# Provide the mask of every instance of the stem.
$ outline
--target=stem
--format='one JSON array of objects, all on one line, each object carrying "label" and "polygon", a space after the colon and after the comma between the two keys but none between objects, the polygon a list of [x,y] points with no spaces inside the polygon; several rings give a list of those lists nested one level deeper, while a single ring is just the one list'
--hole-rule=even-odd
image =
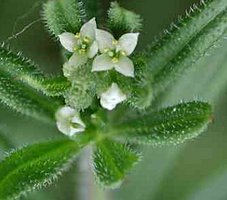
[{"label": "stem", "polygon": [[99,186],[95,184],[95,182],[92,170],[92,163],[91,165],[92,157],[92,148],[90,145],[83,150],[79,159],[79,163],[78,168],[79,176],[77,176],[77,178],[79,177],[77,188],[78,199],[81,200],[103,200],[110,199],[108,194],[104,189],[100,189],[100,187]]},{"label": "stem", "polygon": [[91,178],[92,178],[90,162],[92,150],[90,146],[89,146],[85,148],[82,153],[79,160],[79,167],[78,165],[79,171],[79,177],[78,192],[79,200],[91,200],[92,198],[93,188]]}]

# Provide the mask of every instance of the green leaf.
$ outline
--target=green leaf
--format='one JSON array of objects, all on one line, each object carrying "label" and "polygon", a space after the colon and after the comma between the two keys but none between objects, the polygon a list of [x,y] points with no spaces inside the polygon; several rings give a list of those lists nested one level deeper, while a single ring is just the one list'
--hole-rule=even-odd
[{"label": "green leaf", "polygon": [[55,141],[37,144],[29,146],[17,151],[12,153],[2,161],[0,163],[0,200],[9,200],[18,198],[22,195],[33,190],[39,189],[45,187],[49,185],[59,177],[70,165],[75,158],[76,155],[81,148],[79,144],[70,140],[58,140],[60,141]]},{"label": "green leaf", "polygon": [[65,32],[77,33],[82,25],[82,21],[84,16],[84,11],[82,8],[82,4],[80,1],[76,0],[49,0],[48,2],[44,4],[43,13],[43,17],[50,34],[57,36],[62,33]]},{"label": "green leaf", "polygon": [[55,112],[58,108],[60,106],[59,102],[56,102],[51,99],[44,96],[40,94],[28,87],[27,87],[21,83],[9,77],[9,75],[4,73],[0,71],[0,102],[6,105],[10,108],[20,113],[34,118],[39,120],[52,122],[54,117]]},{"label": "green leaf", "polygon": [[49,77],[43,78],[39,83],[41,84],[35,86],[34,88],[44,93],[45,95],[50,96],[62,96],[69,87],[70,89],[71,83],[66,79],[67,78],[62,76],[58,76],[56,77]]},{"label": "green leaf", "polygon": [[23,82],[27,84],[37,90],[40,91],[49,96],[60,96],[70,85],[70,83],[63,77],[45,77],[43,73],[39,70],[38,66],[37,66],[27,58],[25,58],[20,54],[16,54],[12,52],[9,48],[4,48],[6,47],[2,46],[0,48],[0,70],[7,72],[12,78]]},{"label": "green leaf", "polygon": [[226,18],[227,18],[226,8],[227,8],[227,0],[208,0],[206,1],[202,1],[198,7],[194,6],[191,11],[187,13],[186,17],[180,18],[178,24],[173,24],[170,30],[166,32],[162,38],[152,47],[148,56],[149,64],[151,67],[151,73],[154,80],[154,92],[158,93],[164,89],[174,80],[180,75],[184,72],[184,70],[192,66],[198,59],[202,57],[209,48],[213,46],[219,39],[223,37],[226,32],[227,28]]},{"label": "green leaf", "polygon": [[132,32],[137,32],[141,31],[142,27],[142,20],[140,16],[131,11],[125,9],[119,6],[120,5],[116,2],[112,2],[111,5],[111,6],[108,12],[108,23],[109,27],[115,34],[118,37],[125,33]]},{"label": "green leaf", "polygon": [[105,139],[97,143],[97,145],[96,149],[94,153],[94,168],[95,174],[99,183],[100,183],[105,187],[109,187],[114,188],[119,187],[123,180],[127,172],[139,161],[140,157],[138,153],[136,153],[129,148],[129,146],[121,144],[117,142]]},{"label": "green leaf", "polygon": [[137,118],[125,121],[125,122],[119,125],[114,125],[113,127],[112,134],[115,134],[120,137],[127,135],[128,139],[135,142],[139,142],[151,144],[156,145],[173,144],[177,144],[181,143],[198,136],[207,126],[212,120],[212,110],[211,106],[207,103],[201,102],[191,102],[187,103],[182,103],[175,106],[169,107],[156,112],[146,114]]}]

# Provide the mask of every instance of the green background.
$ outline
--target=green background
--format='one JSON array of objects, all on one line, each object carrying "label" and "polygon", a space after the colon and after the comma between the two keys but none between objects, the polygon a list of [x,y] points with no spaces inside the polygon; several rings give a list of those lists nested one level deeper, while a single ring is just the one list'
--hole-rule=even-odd
[{"label": "green background", "polygon": [[[149,147],[143,148],[144,159],[132,171],[126,179],[121,188],[113,191],[105,191],[96,188],[90,196],[92,200],[112,199],[121,200],[222,200],[227,199],[227,123],[227,101],[227,44],[224,40],[220,42],[220,47],[211,51],[183,76],[177,82],[172,88],[165,93],[160,104],[166,106],[186,100],[198,99],[211,102],[215,108],[214,122],[210,125],[209,130],[204,133],[198,138],[183,145],[158,148]],[[59,73],[62,65],[61,58],[60,49],[57,43],[49,37],[40,18],[41,14],[41,6],[44,1],[24,0],[0,0],[0,41],[10,45],[16,51],[21,51],[26,56],[30,58],[48,73]],[[187,0],[125,0],[119,2],[124,6],[141,14],[144,20],[144,27],[141,37],[139,48],[143,48],[155,38],[163,29],[167,28],[172,21],[176,21],[178,15],[184,15],[185,9],[197,1]],[[24,145],[42,140],[47,140],[60,136],[55,127],[32,120],[28,118],[12,112],[1,106],[0,111],[0,124],[1,136],[8,139],[13,147],[19,147]],[[55,185],[47,188],[41,191],[32,193],[27,197],[23,197],[20,199],[39,200],[66,200],[77,199],[78,186],[80,179],[80,173],[77,173],[76,165]],[[39,20],[15,39],[7,40],[14,34],[21,31],[22,29],[35,20]],[[1,143],[1,156],[4,156],[6,149],[5,144]],[[109,2],[103,2],[104,7],[107,7]],[[90,191],[88,187],[83,189]]]}]

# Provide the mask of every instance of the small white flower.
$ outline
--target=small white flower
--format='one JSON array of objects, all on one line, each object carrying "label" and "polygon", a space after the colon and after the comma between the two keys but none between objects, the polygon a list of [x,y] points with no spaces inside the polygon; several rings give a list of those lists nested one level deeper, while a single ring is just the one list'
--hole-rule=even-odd
[{"label": "small white flower", "polygon": [[81,119],[79,113],[75,111],[76,110],[68,106],[65,106],[61,108],[56,112],[56,124],[58,129],[64,134],[68,136],[72,136],[77,133],[83,132],[85,129],[85,125]]},{"label": "small white flower", "polygon": [[65,65],[64,67],[69,68],[77,67],[86,63],[88,58],[93,58],[98,52],[98,45],[96,41],[96,31],[97,27],[96,23],[95,18],[93,18],[82,26],[79,33],[75,34],[67,32],[63,33],[59,36],[60,41],[63,47],[70,52],[74,53],[73,54],[71,58],[69,60]]},{"label": "small white flower", "polygon": [[103,71],[113,69],[113,68],[120,73],[126,76],[130,77],[134,77],[134,65],[132,61],[127,57],[132,54],[135,49],[137,45],[139,33],[129,33],[122,35],[118,41],[117,42],[114,38],[109,32],[98,29],[97,29],[96,33],[96,37],[101,55],[96,57],[93,63],[92,70],[93,71]]},{"label": "small white flower", "polygon": [[111,87],[106,91],[101,94],[101,96],[100,103],[102,107],[107,109],[109,110],[113,110],[117,105],[118,104],[122,102],[126,99],[126,95],[122,92],[116,83],[112,83]]}]

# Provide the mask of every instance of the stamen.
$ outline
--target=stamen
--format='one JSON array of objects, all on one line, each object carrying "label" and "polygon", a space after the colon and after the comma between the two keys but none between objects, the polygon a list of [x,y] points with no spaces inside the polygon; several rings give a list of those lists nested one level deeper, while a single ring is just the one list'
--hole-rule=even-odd
[{"label": "stamen", "polygon": [[112,43],[113,45],[117,45],[118,43],[118,41],[117,40],[113,40]]},{"label": "stamen", "polygon": [[85,43],[90,43],[90,38],[86,37],[83,39]]},{"label": "stamen", "polygon": [[113,64],[114,63],[118,63],[119,61],[119,59],[115,57],[112,59]]},{"label": "stamen", "polygon": [[121,55],[126,56],[127,55],[125,51],[121,51],[121,53],[120,51]]},{"label": "stamen", "polygon": [[80,37],[80,33],[76,33],[75,38],[79,39]]}]

